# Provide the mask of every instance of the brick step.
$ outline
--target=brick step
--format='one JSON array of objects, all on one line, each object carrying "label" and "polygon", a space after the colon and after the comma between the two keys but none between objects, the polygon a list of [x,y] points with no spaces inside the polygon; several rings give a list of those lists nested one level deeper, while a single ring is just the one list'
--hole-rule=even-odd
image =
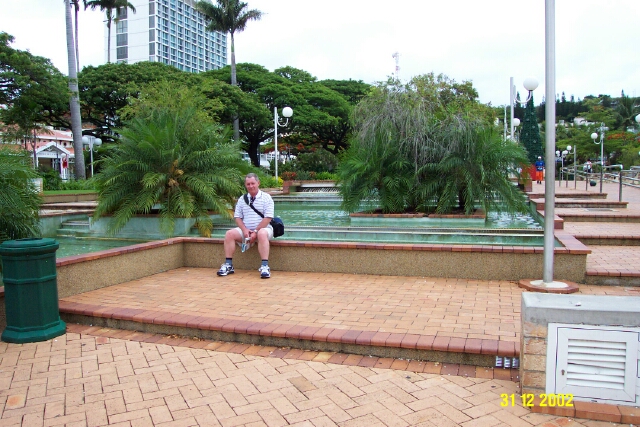
[{"label": "brick step", "polygon": [[[621,209],[626,209],[628,205],[628,202],[623,202],[608,200],[593,200],[569,198],[565,199],[555,199],[555,208],[572,208],[599,211]],[[536,205],[536,210],[543,210],[545,205],[545,198],[537,198],[530,201]]]},{"label": "brick step", "polygon": [[183,335],[202,339],[260,345],[296,348],[306,350],[346,353],[359,355],[488,367],[507,368],[519,366],[519,349],[514,342],[501,341],[490,339],[471,339],[397,333],[386,333],[348,329],[336,329],[329,327],[307,327],[296,325],[255,322],[178,314],[168,312],[106,306],[72,302],[61,299],[59,305],[61,318],[66,322],[150,333]]},{"label": "brick step", "polygon": [[588,246],[640,246],[640,236],[609,235],[574,235],[579,241]]},{"label": "brick step", "polygon": [[561,217],[564,222],[596,222],[619,223],[640,223],[640,213],[632,213],[617,211],[591,211],[584,209],[576,209],[571,211],[565,210],[561,212],[555,212],[555,214]]},{"label": "brick step", "polygon": [[[567,198],[576,199],[606,199],[608,195],[607,193],[590,192],[586,192],[574,191],[576,192],[564,193],[555,193],[554,196],[557,199]],[[544,193],[535,193],[528,193],[529,199],[544,199],[545,195]]]},{"label": "brick step", "polygon": [[[589,285],[610,286],[635,287],[640,287],[640,269],[633,271],[627,271],[609,270],[605,271],[595,270],[587,270],[585,277],[585,283]],[[636,292],[636,294],[640,294],[640,292]]]}]

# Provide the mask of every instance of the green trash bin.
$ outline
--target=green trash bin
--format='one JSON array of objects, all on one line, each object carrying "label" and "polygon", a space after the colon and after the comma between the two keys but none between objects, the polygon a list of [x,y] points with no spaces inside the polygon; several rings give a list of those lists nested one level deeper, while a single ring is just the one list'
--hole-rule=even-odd
[{"label": "green trash bin", "polygon": [[56,240],[49,238],[31,238],[25,239],[6,241],[0,244],[0,255],[3,266],[3,278],[5,289],[6,327],[1,337],[2,341],[13,343],[22,343],[44,341],[64,334],[66,330],[66,324],[60,319],[59,312],[57,284],[56,261],[55,253],[59,246]]}]

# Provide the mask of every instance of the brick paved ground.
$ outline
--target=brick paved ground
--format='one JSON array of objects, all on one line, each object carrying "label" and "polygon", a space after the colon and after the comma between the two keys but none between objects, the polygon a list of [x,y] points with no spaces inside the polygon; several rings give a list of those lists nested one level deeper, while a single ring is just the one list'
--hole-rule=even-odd
[{"label": "brick paved ground", "polygon": [[[496,379],[508,371],[387,359],[365,358],[360,356],[192,340],[181,337],[150,336],[138,333],[69,325],[68,334],[46,342],[20,345],[0,343],[0,426],[286,426],[488,426],[599,427],[619,425],[531,413],[514,399],[515,406],[502,407],[500,394],[516,394],[517,382]],[[520,291],[513,283],[375,276],[313,275],[275,272],[271,281],[259,281],[255,272],[240,272],[219,281],[211,269],[180,269],[111,288],[111,292],[85,294],[74,298],[109,305],[161,308],[168,311],[211,313],[221,316],[247,316],[263,321],[324,325],[405,331],[420,330],[448,336],[483,337],[518,341]],[[619,268],[614,262],[636,263],[640,255],[633,247],[622,255],[615,247],[595,247],[587,262],[605,268]],[[581,286],[580,292],[602,294],[638,294],[635,288]],[[640,196],[626,191],[630,211],[640,210]],[[592,229],[618,234],[610,225],[590,222]],[[617,199],[617,189],[605,189],[611,198]],[[636,234],[636,229],[625,224],[627,234]],[[464,375],[470,369],[475,370],[475,377]],[[157,299],[163,292],[169,299]]]},{"label": "brick paved ground", "polygon": [[[587,258],[587,271],[596,273],[624,271],[628,274],[640,275],[640,246],[606,246],[588,245],[592,252]],[[640,222],[564,222],[564,229],[575,235],[578,239],[582,236],[611,236],[640,237]],[[613,211],[586,211],[582,209],[555,209],[556,215],[569,214],[578,211],[596,218],[614,213],[622,215],[640,215],[640,189],[624,187],[622,200],[628,202],[627,208]],[[604,183],[603,192],[607,194],[607,200],[619,201],[619,185],[614,183]],[[573,189],[573,183],[569,183],[569,187],[559,186],[554,187],[556,194],[585,193],[584,183],[578,183],[578,189]],[[544,194],[544,184],[533,183],[533,193]],[[589,187],[586,193],[593,194],[599,193],[599,185],[595,187]]]},{"label": "brick paved ground", "polygon": [[[274,271],[270,280],[261,280],[257,271],[239,271],[226,277],[216,277],[214,269],[184,267],[118,285],[64,298],[64,303],[79,303],[110,307],[131,308],[206,317],[309,327],[329,327],[340,329],[480,339],[489,339],[519,343],[521,290],[515,282],[414,277],[287,272]],[[634,288],[580,285],[580,292],[586,294],[613,295],[635,295]]]},{"label": "brick paved ground", "polygon": [[[571,419],[533,413],[521,406],[516,395],[513,405],[501,406],[501,394],[516,394],[517,383],[510,381],[424,373],[404,370],[351,366],[345,354],[341,364],[330,363],[335,355],[300,351],[293,359],[278,349],[205,342],[188,342],[184,339],[157,336],[155,343],[110,338],[107,331],[98,336],[90,334],[91,328],[70,325],[70,331],[65,335],[45,342],[19,345],[0,343],[0,426],[172,426],[343,426],[347,427],[394,426],[542,426],[546,427],[613,426],[617,424]],[[266,349],[270,353],[265,357],[258,355]],[[306,354],[313,356],[313,360],[304,360]]]}]

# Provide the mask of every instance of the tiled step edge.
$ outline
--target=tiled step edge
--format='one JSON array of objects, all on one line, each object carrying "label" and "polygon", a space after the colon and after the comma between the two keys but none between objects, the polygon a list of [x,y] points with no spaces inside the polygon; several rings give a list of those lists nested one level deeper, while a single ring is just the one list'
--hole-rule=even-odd
[{"label": "tiled step edge", "polygon": [[585,277],[585,283],[589,285],[619,286],[638,287],[638,294],[640,294],[640,270],[616,269],[609,269],[605,270],[595,269],[587,269]]},{"label": "tiled step edge", "polygon": [[231,342],[215,341],[204,340],[186,336],[164,335],[67,323],[67,333],[74,333],[99,337],[96,343],[107,343],[109,339],[119,339],[154,344],[158,344],[240,354],[250,356],[290,359],[329,363],[370,368],[399,370],[409,372],[511,381],[519,382],[519,369],[506,369],[413,360],[374,357],[341,353],[310,351],[284,347],[264,346]]},{"label": "tiled step edge", "polygon": [[514,342],[485,339],[470,339],[343,329],[339,329],[235,320],[127,308],[109,307],[60,300],[59,307],[61,315],[65,321],[156,333],[174,333],[208,339],[239,342],[251,344],[283,346],[314,350],[341,352],[375,356],[454,363],[469,365],[494,367],[496,356],[509,357],[519,357],[519,346]]},{"label": "tiled step edge", "polygon": [[579,234],[574,236],[584,244],[588,246],[640,246],[640,236],[612,235],[597,235]]},{"label": "tiled step edge", "polygon": [[541,399],[536,397],[531,408],[532,412],[572,418],[578,418],[617,423],[636,425],[640,424],[640,408],[630,406],[616,405],[588,402],[574,401],[574,407],[562,407],[540,406]]}]

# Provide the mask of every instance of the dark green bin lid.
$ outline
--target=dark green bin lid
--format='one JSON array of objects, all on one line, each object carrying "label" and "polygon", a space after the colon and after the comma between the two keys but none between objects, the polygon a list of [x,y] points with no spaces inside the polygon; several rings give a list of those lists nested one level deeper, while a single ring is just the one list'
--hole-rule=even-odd
[{"label": "dark green bin lid", "polygon": [[54,238],[24,238],[26,239],[9,240],[0,244],[0,255],[9,255],[39,253],[44,253],[58,250],[59,244]]}]

